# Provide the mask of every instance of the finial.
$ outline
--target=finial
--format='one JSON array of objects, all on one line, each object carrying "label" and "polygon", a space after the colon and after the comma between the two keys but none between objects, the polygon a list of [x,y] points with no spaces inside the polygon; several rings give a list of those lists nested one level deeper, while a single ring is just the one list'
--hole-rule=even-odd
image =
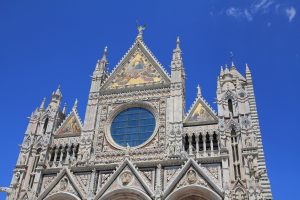
[{"label": "finial", "polygon": [[200,97],[202,96],[200,85],[198,83],[197,88],[197,96]]},{"label": "finial", "polygon": [[66,114],[67,103],[65,101],[64,106],[62,112],[64,114]]},{"label": "finial", "polygon": [[103,52],[102,61],[105,60],[106,62],[107,51],[107,47],[106,45]]},{"label": "finial", "polygon": [[143,31],[146,29],[146,25],[140,25],[139,26],[138,21],[136,21],[136,25],[138,30],[138,34],[137,39],[142,39],[143,33]]},{"label": "finial", "polygon": [[231,70],[234,69],[236,69],[235,65],[233,59],[234,61],[234,55],[232,51],[230,53],[231,69]]},{"label": "finial", "polygon": [[73,109],[77,109],[78,103],[78,99],[76,97],[73,107]]},{"label": "finial", "polygon": [[44,97],[40,106],[39,110],[44,110],[44,106],[46,101],[46,97]]}]

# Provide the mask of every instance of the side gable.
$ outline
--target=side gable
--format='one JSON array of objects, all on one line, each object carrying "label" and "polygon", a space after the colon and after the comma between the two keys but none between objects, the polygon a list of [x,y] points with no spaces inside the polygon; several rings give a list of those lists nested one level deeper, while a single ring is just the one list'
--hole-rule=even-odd
[{"label": "side gable", "polygon": [[191,107],[191,108],[189,111],[189,112],[184,121],[184,123],[192,125],[209,124],[213,124],[218,123],[218,119],[215,112],[212,109],[209,105],[204,99],[203,97],[199,96],[198,96]]},{"label": "side gable", "polygon": [[64,192],[66,192],[74,194],[82,199],[84,198],[83,193],[78,186],[78,184],[73,177],[67,168],[64,168],[50,184],[39,196],[37,199],[37,200],[41,200],[46,198],[46,197],[55,193]]},{"label": "side gable", "polygon": [[173,180],[166,188],[163,193],[163,196],[166,197],[172,192],[188,185],[198,185],[202,187],[206,188],[216,193],[221,197],[223,197],[223,190],[219,182],[212,176],[203,169],[197,162],[190,158],[182,168],[180,172],[178,174]]},{"label": "side gable", "polygon": [[111,74],[102,87],[101,90],[111,90],[129,88],[133,88],[141,86],[153,86],[166,85],[170,83],[170,78],[166,71],[165,71],[163,67],[154,56],[147,47],[144,42],[140,40],[136,40],[133,45],[115,68]]},{"label": "side gable", "polygon": [[73,109],[72,111],[66,118],[62,123],[60,127],[55,131],[54,135],[58,137],[64,137],[80,135],[82,130],[82,124],[80,118],[77,113],[76,110]]}]

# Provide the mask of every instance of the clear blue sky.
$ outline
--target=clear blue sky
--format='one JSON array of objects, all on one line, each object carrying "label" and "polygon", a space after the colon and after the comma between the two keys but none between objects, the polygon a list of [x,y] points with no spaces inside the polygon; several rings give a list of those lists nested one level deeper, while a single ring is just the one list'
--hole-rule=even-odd
[{"label": "clear blue sky", "polygon": [[[300,91],[299,87],[300,61],[300,1],[261,0],[253,1],[242,0],[238,1],[128,1],[63,1],[59,0],[43,1],[30,1],[0,0],[0,67],[1,71],[0,86],[1,95],[0,102],[0,114],[1,131],[0,150],[1,154],[0,165],[0,186],[8,186],[18,155],[21,142],[28,122],[27,118],[44,97],[50,98],[51,93],[61,83],[64,102],[65,100],[71,108],[76,97],[79,99],[79,112],[83,119],[90,85],[90,78],[97,60],[101,57],[104,46],[108,45],[108,56],[110,69],[114,67],[134,41],[137,33],[135,21],[148,25],[144,35],[144,41],[167,70],[170,71],[171,54],[175,44],[176,36],[180,34],[187,77],[187,108],[189,108],[196,95],[196,85],[200,83],[204,97],[215,108],[214,100],[216,92],[216,79],[221,66],[230,61],[230,52],[234,52],[234,60],[238,69],[244,74],[246,62],[252,71],[269,176],[274,197],[283,200],[294,199],[298,196],[300,172],[299,139],[299,105]],[[4,199],[4,195],[0,193],[0,199]]]}]

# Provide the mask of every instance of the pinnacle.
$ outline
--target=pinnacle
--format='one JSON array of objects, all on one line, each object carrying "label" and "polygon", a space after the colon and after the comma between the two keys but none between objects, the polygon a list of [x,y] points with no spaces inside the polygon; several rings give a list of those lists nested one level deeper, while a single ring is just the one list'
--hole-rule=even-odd
[{"label": "pinnacle", "polygon": [[39,110],[44,110],[45,103],[46,101],[46,97],[44,97],[41,104],[39,108]]},{"label": "pinnacle", "polygon": [[62,94],[60,90],[61,87],[60,84],[59,84],[57,89],[54,94],[60,96],[62,96]]},{"label": "pinnacle", "polygon": [[251,72],[247,63],[246,64],[246,73],[251,73]]},{"label": "pinnacle", "polygon": [[107,46],[105,46],[103,53],[103,55],[101,61],[106,61],[107,51]]},{"label": "pinnacle", "polygon": [[73,108],[74,109],[76,110],[78,106],[78,99],[76,98],[74,103]]},{"label": "pinnacle", "polygon": [[233,61],[232,60],[231,66],[231,70],[236,70],[236,67]]},{"label": "pinnacle", "polygon": [[223,66],[221,66],[220,69],[220,75],[222,76],[224,73]]},{"label": "pinnacle", "polygon": [[177,36],[176,43],[176,49],[180,49],[180,38],[181,37]]},{"label": "pinnacle", "polygon": [[62,112],[64,114],[66,114],[67,103],[64,103],[64,106]]}]

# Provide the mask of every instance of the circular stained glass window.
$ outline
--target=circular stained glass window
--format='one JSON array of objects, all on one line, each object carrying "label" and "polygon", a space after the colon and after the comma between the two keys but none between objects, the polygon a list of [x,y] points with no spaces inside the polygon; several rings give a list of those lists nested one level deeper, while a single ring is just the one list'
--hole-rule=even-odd
[{"label": "circular stained glass window", "polygon": [[152,135],[155,128],[155,118],[152,113],[148,110],[144,108],[138,107],[133,107],[122,111],[116,116],[112,122],[111,127],[111,136],[115,143],[121,146],[126,147],[129,145],[131,147],[139,146],[148,140]]}]

